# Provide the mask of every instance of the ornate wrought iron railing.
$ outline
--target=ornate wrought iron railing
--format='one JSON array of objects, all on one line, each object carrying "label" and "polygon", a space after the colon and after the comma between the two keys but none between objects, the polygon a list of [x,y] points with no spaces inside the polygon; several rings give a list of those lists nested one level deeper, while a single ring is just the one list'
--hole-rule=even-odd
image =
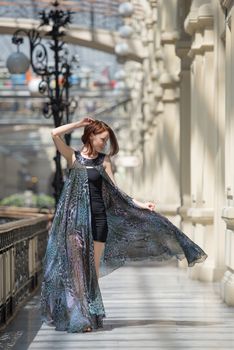
[{"label": "ornate wrought iron railing", "polygon": [[[18,220],[0,225],[0,327],[4,326],[14,315],[17,310],[26,297],[39,285],[40,275],[42,271],[42,264],[46,246],[48,229],[49,216],[47,215],[33,213],[33,211],[23,213],[24,218],[19,218],[19,211],[17,216],[11,212],[10,216],[15,215]],[[1,207],[0,209],[0,217],[1,215]]]}]

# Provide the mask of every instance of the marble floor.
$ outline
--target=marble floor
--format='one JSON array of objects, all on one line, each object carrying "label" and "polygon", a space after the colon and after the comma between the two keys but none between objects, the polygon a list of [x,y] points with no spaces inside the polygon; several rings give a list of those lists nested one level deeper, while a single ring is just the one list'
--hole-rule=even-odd
[{"label": "marble floor", "polygon": [[104,329],[90,333],[72,334],[56,331],[52,328],[45,325],[41,325],[39,309],[39,292],[29,300],[8,327],[0,335],[0,350],[36,350],[43,349],[50,350],[54,349],[63,350],[75,349],[79,350],[86,349],[133,349],[168,350],[172,349],[201,350],[234,350],[234,308],[226,306],[221,300],[218,291],[219,283],[204,283],[188,279],[186,270],[176,268],[173,263],[164,265],[152,263],[137,263],[130,266],[124,267],[101,279],[100,283],[107,316],[104,322]]}]

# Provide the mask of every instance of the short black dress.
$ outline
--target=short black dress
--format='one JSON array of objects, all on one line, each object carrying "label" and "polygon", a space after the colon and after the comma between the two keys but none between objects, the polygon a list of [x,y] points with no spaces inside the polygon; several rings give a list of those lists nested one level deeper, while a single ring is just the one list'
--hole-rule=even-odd
[{"label": "short black dress", "polygon": [[90,198],[91,208],[91,213],[92,233],[94,241],[105,242],[107,237],[108,230],[106,213],[104,203],[102,196],[102,177],[98,171],[94,166],[103,162],[105,154],[99,153],[97,157],[93,159],[86,158],[81,155],[80,151],[77,151],[78,155],[82,159],[82,164],[86,166],[88,177]]}]

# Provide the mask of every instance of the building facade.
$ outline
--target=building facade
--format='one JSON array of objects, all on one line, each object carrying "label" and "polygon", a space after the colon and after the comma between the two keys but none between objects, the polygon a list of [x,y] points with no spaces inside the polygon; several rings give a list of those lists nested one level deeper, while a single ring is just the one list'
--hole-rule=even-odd
[{"label": "building facade", "polygon": [[[140,161],[138,166],[119,168],[117,173],[120,187],[136,198],[156,201],[156,210],[164,214],[177,225],[208,253],[208,259],[203,263],[188,269],[190,278],[211,282],[220,280],[220,296],[229,305],[234,305],[234,117],[234,99],[232,95],[234,88],[234,0],[132,0],[133,9],[123,20],[126,26],[133,26],[133,39],[118,39],[118,43],[125,42],[130,44],[140,40],[141,46],[135,46],[136,52],[129,58],[120,58],[125,61],[126,81],[131,93],[131,101],[117,113],[129,121],[119,128],[118,134],[123,156],[134,156]],[[186,267],[186,263],[179,263],[180,267]],[[109,46],[113,49],[115,44],[110,42]]]},{"label": "building facade", "polygon": [[132,116],[132,126],[135,140],[139,141],[135,149],[142,149],[142,166],[131,170],[134,180],[133,193],[139,197],[154,200],[158,209],[177,224],[197,243],[202,246],[209,256],[205,262],[192,268],[188,272],[191,278],[203,281],[220,281],[220,295],[227,304],[234,305],[234,164],[234,118],[233,114],[234,64],[234,1],[228,0],[161,0],[144,2],[149,9],[145,18],[145,29],[142,33],[147,55],[142,63],[142,74],[143,94],[141,102],[141,128],[137,122],[136,114]]}]

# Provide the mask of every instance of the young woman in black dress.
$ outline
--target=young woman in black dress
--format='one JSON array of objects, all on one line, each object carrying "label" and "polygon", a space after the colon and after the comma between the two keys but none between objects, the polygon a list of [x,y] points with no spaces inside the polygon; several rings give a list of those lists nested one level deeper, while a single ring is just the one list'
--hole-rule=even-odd
[{"label": "young woman in black dress", "polygon": [[[52,138],[58,150],[67,161],[69,169],[76,159],[77,155],[85,160],[92,160],[86,164],[90,163],[98,157],[103,157],[103,165],[107,173],[113,182],[115,183],[111,162],[111,156],[117,154],[119,147],[116,137],[113,131],[106,123],[92,119],[87,117],[82,119],[81,121],[68,124],[58,127],[52,130]],[[101,183],[102,179],[99,173],[91,165],[87,165],[90,193],[92,217],[92,224],[94,243],[94,248],[95,266],[98,277],[99,271],[100,258],[104,249],[106,239],[108,231],[104,204],[102,199],[101,190]],[[84,133],[81,139],[84,144],[81,150],[77,151],[67,145],[62,138],[62,136],[75,130],[75,129],[85,127]],[[154,210],[155,204],[151,202],[140,202],[135,199],[132,200],[140,207],[145,209]],[[110,155],[105,155],[101,153],[104,149],[108,141],[110,139]]]},{"label": "young woman in black dress", "polygon": [[[44,270],[41,297],[41,306],[42,320],[50,325],[55,325],[56,329],[71,332],[83,332],[102,327],[102,321],[105,316],[105,312],[98,281],[100,263],[102,263],[102,276],[109,273],[123,265],[128,260],[143,260],[152,258],[161,261],[175,257],[181,260],[186,258],[189,266],[202,262],[207,258],[207,254],[195,243],[165,217],[155,211],[155,204],[151,202],[141,202],[130,197],[118,188],[114,179],[111,162],[111,156],[117,154],[119,147],[114,131],[105,123],[91,118],[84,118],[80,121],[72,123],[55,128],[52,132],[53,140],[58,150],[67,161],[70,171],[61,194],[50,231],[44,262]],[[75,150],[71,147],[67,146],[62,137],[80,127],[84,127],[84,132],[82,136],[83,147],[79,150]],[[108,140],[110,141],[110,151],[107,155],[103,151]]]}]

